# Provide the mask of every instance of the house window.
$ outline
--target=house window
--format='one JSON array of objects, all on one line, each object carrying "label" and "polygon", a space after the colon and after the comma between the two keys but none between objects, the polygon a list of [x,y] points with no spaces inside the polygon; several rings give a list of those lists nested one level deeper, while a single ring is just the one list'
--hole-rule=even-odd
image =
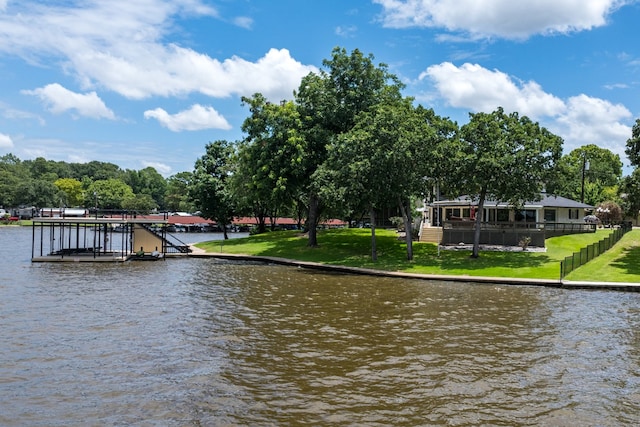
[{"label": "house window", "polygon": [[569,219],[579,219],[579,210],[577,209],[569,209]]},{"label": "house window", "polygon": [[519,222],[521,221],[528,222],[536,222],[536,211],[534,210],[520,210],[522,211],[517,211],[515,216],[515,220]]},{"label": "house window", "polygon": [[460,213],[461,215],[461,211],[460,208],[447,208],[446,211],[446,218],[448,219],[452,219],[452,218],[456,219],[460,219],[461,218]]},{"label": "house window", "polygon": [[556,222],[556,210],[554,209],[545,209],[544,212],[544,221],[547,222]]},{"label": "house window", "polygon": [[496,220],[499,222],[508,222],[509,220],[509,210],[507,209],[497,209],[496,216]]}]

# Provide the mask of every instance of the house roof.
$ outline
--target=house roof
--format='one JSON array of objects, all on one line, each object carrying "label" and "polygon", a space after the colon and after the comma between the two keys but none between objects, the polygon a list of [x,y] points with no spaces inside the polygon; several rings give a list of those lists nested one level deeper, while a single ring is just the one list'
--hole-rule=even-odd
[{"label": "house roof", "polygon": [[[559,208],[582,209],[593,209],[593,206],[577,201],[563,197],[542,193],[540,201],[528,201],[524,203],[524,208],[534,209],[537,208]],[[477,206],[477,199],[466,196],[461,196],[454,199],[441,200],[432,203],[433,205],[442,207],[447,206]],[[511,206],[506,202],[501,202],[493,200],[486,200],[484,204],[485,208],[507,208]]]}]

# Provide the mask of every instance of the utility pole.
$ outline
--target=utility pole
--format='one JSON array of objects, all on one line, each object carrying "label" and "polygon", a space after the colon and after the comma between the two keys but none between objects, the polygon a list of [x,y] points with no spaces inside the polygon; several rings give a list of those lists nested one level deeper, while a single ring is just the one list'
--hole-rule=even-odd
[{"label": "utility pole", "polygon": [[589,162],[586,158],[586,153],[583,153],[582,175],[581,188],[581,203],[584,203],[584,199],[585,181],[585,174],[589,169]]}]

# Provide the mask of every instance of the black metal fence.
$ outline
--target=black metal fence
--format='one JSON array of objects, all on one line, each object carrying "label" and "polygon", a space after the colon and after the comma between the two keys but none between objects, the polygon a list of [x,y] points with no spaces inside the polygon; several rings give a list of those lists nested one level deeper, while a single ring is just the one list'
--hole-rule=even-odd
[{"label": "black metal fence", "polygon": [[566,257],[561,263],[560,270],[560,278],[561,280],[574,270],[600,255],[608,250],[616,244],[621,239],[624,234],[632,228],[630,224],[624,224],[616,229],[607,237],[580,250],[579,252],[575,252],[570,256]]}]

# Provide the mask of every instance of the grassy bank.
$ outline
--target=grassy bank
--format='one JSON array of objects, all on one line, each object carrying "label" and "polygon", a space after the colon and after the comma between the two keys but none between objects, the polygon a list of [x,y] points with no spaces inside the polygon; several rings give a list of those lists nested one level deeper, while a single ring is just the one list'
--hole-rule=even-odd
[{"label": "grassy bank", "polygon": [[640,282],[640,230],[636,229],[626,233],[618,243],[608,251],[579,268],[567,276],[566,279],[576,281],[587,281],[600,280],[614,282],[623,282],[636,283]]},{"label": "grassy bank", "polygon": [[[225,241],[204,242],[196,245],[208,252],[218,252],[279,257],[307,261],[338,265],[417,273],[436,274],[526,278],[558,279],[560,274],[560,261],[574,252],[609,235],[611,230],[600,230],[594,233],[558,237],[547,239],[547,252],[482,252],[478,259],[470,258],[470,251],[438,251],[437,245],[430,243],[414,243],[414,260],[410,262],[406,260],[406,247],[393,230],[377,230],[378,262],[371,261],[371,244],[370,229],[339,229],[318,232],[319,248],[307,248],[307,237],[297,232],[273,232],[241,239],[233,239]],[[590,280],[609,280],[603,271],[591,276]],[[633,254],[640,258],[640,249]],[[572,280],[581,280],[573,277],[567,277]],[[579,269],[572,274],[580,273]]]}]

